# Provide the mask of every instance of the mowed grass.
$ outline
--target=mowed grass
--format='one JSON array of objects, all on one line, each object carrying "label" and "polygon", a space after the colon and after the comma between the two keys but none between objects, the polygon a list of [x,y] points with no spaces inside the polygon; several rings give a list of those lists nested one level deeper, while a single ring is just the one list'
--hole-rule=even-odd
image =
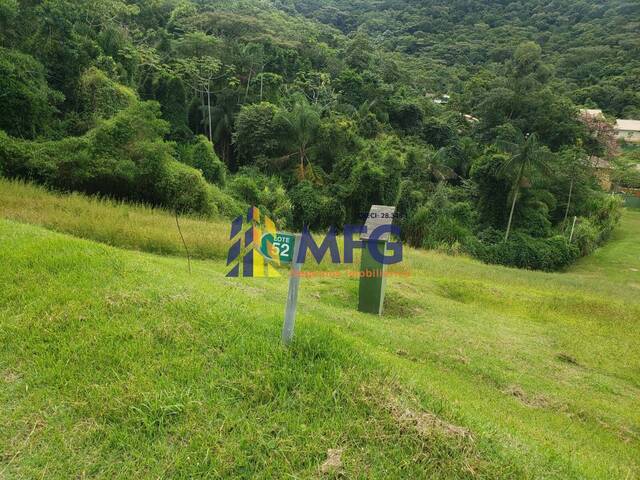
[{"label": "mowed grass", "polygon": [[[640,272],[640,212],[628,212],[611,242],[567,273],[553,274],[482,265],[470,259],[409,250],[403,268],[413,275],[409,278],[389,278],[383,318],[356,312],[358,282],[350,278],[304,278],[301,285],[295,343],[287,349],[278,344],[288,279],[226,279],[223,261],[198,260],[189,275],[184,259],[123,250],[7,220],[0,224],[0,478],[429,478],[640,478]],[[321,473],[328,449],[342,449],[342,472]]]}]

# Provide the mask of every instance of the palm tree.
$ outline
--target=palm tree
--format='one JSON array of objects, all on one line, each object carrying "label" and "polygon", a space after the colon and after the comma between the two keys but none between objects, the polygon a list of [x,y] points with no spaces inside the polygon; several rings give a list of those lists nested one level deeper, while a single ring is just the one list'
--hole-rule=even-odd
[{"label": "palm tree", "polygon": [[430,173],[434,179],[441,183],[449,179],[457,177],[455,171],[448,166],[447,163],[450,159],[449,152],[446,147],[442,147],[433,153],[428,161],[428,168]]},{"label": "palm tree", "polygon": [[320,116],[316,109],[309,104],[303,97],[299,97],[290,111],[285,111],[280,114],[282,119],[288,127],[289,131],[288,140],[290,146],[294,151],[284,158],[298,157],[299,165],[299,178],[304,180],[307,169],[313,176],[313,171],[308,157],[311,146],[316,137],[320,124]]},{"label": "palm tree", "polygon": [[512,189],[512,202],[505,237],[505,241],[509,238],[515,207],[522,182],[526,175],[535,170],[542,168],[546,169],[546,160],[548,156],[548,151],[545,147],[541,145],[535,133],[525,135],[517,131],[516,138],[512,141],[499,140],[497,144],[500,149],[510,155],[509,159],[503,164],[500,170],[502,172],[509,170],[515,173],[514,181]]}]

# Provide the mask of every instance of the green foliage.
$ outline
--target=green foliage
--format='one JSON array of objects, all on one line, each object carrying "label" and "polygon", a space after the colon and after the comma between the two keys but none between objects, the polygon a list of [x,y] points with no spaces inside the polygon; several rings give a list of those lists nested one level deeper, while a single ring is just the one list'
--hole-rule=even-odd
[{"label": "green foliage", "polygon": [[313,145],[317,137],[321,122],[318,110],[307,101],[305,97],[297,96],[293,100],[293,106],[288,110],[281,111],[276,119],[285,127],[284,136],[284,143],[289,158],[297,159],[298,164],[296,173],[299,179],[303,180],[307,177],[313,178],[314,174],[309,162],[310,149]]},{"label": "green foliage", "polygon": [[473,163],[470,174],[475,186],[476,194],[476,204],[479,216],[479,220],[482,225],[498,228],[503,228],[506,224],[508,213],[508,196],[511,189],[511,185],[505,177],[500,174],[500,170],[505,163],[507,158],[505,154],[489,151]]},{"label": "green foliage", "polygon": [[498,264],[520,268],[553,271],[565,268],[577,259],[579,255],[578,248],[568,243],[567,239],[561,236],[557,236],[543,239],[537,239],[520,232],[516,232],[506,241],[499,241],[495,243],[487,244],[479,240],[473,240],[467,247],[467,251],[486,263]]},{"label": "green foliage", "polygon": [[4,130],[11,135],[30,138],[49,133],[53,126],[53,117],[56,110],[55,105],[63,99],[62,95],[49,87],[46,80],[46,72],[43,66],[34,58],[21,52],[0,47],[0,99],[2,106],[2,113],[0,117],[0,129]]},{"label": "green foliage", "polygon": [[193,143],[182,146],[180,153],[180,159],[185,163],[199,170],[208,182],[224,187],[226,182],[227,170],[225,165],[218,157],[215,152],[211,143],[207,138],[202,135],[198,135]]},{"label": "green foliage", "polygon": [[467,203],[453,203],[449,198],[449,193],[443,185],[439,185],[424,205],[420,207],[408,218],[402,221],[402,234],[410,245],[425,248],[437,248],[443,245],[452,246],[456,244],[465,244],[473,236],[470,228],[473,215],[471,205]]},{"label": "green foliage", "polygon": [[118,112],[136,103],[137,99],[136,93],[130,89],[120,84],[108,77],[106,73],[95,67],[91,67],[84,72],[80,78],[78,98],[80,103],[80,110],[90,127],[94,126],[98,119],[107,119],[112,117]]},{"label": "green foliage", "polygon": [[293,226],[300,230],[305,227],[309,228],[312,231],[325,231],[330,227],[337,227],[344,224],[345,216],[345,209],[335,197],[324,191],[310,182],[305,180],[299,183],[291,190],[290,195],[293,206]]},{"label": "green foliage", "polygon": [[211,213],[212,209],[208,202],[207,184],[199,171],[185,165],[178,164],[173,158],[173,146],[162,139],[169,129],[167,122],[161,119],[159,104],[152,102],[141,102],[133,105],[107,120],[103,120],[83,137],[71,137],[57,141],[36,142],[22,141],[0,133],[0,164],[3,172],[7,177],[29,179],[63,190],[76,190],[166,206],[182,212]]},{"label": "green foliage", "polygon": [[634,188],[640,188],[640,148],[636,147],[627,147],[622,152],[621,156],[617,158],[614,167],[614,171],[612,174],[612,180],[617,184],[623,187]]},{"label": "green foliage", "polygon": [[234,175],[229,184],[229,191],[235,198],[248,205],[252,205],[258,207],[263,213],[271,218],[279,227],[283,228],[292,225],[292,203],[281,181],[276,177],[263,174],[254,169],[247,168],[239,171],[237,175]]},{"label": "green foliage", "polygon": [[369,211],[371,205],[395,205],[398,201],[400,191],[401,177],[404,166],[404,153],[396,137],[383,137],[376,140],[368,141],[357,155],[346,159],[337,167],[334,175],[339,182],[341,176],[347,179],[340,194],[344,199],[347,215],[347,221],[353,223],[361,220]]},{"label": "green foliage", "polygon": [[340,160],[358,151],[362,145],[362,139],[358,136],[359,128],[353,120],[341,115],[328,116],[323,120],[319,128],[315,142],[315,148],[311,151],[312,165],[322,167],[325,172],[331,172]]},{"label": "green foliage", "polygon": [[279,119],[280,111],[278,107],[268,102],[264,102],[257,104],[246,105],[239,112],[235,122],[234,142],[237,153],[237,161],[239,165],[250,165],[260,158],[271,160],[281,152],[281,144],[285,126]]},{"label": "green foliage", "polygon": [[178,213],[191,213],[196,212],[207,215],[212,213],[208,189],[201,172],[176,161],[170,161],[166,163],[163,177],[158,183],[164,197],[163,202],[164,206]]},{"label": "green foliage", "polygon": [[170,134],[171,138],[177,141],[184,141],[189,140],[192,134],[187,125],[188,118],[187,99],[187,94],[184,83],[181,78],[165,73],[158,76],[153,79],[153,98],[160,103],[163,118],[170,123]]},{"label": "green foliage", "polygon": [[[611,128],[605,121],[593,125],[579,117],[576,102],[620,115],[640,111],[637,79],[640,65],[633,55],[638,43],[625,33],[640,12],[621,0],[612,0],[605,13],[590,0],[549,5],[537,0],[516,5],[476,0],[471,4],[438,0],[428,5],[395,0],[382,6],[343,0],[297,0],[293,2],[165,2],[106,0],[98,5],[77,0],[35,2],[0,1],[0,95],[8,113],[0,119],[0,166],[3,175],[31,179],[57,188],[79,190],[207,214],[238,211],[243,205],[256,204],[286,225],[318,228],[362,221],[372,204],[396,205],[410,243],[431,248],[459,248],[488,227],[544,240],[566,230],[569,214],[593,220],[600,208],[598,184],[587,158],[615,153]],[[630,162],[612,177],[617,184],[636,185]],[[593,223],[600,234],[611,228],[606,222]],[[14,138],[41,139],[36,144]],[[158,101],[155,107],[137,99]]]}]

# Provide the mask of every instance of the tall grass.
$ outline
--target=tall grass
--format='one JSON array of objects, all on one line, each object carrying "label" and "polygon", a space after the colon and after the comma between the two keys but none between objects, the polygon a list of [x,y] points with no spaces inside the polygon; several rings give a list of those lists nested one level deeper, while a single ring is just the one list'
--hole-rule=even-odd
[{"label": "tall grass", "polygon": [[[11,181],[0,178],[0,216],[12,220],[39,225],[61,232],[123,248],[145,251],[153,253],[186,256],[185,250],[178,231],[174,213],[144,205],[136,205],[113,200],[74,193],[64,194],[52,192],[42,187],[18,181]],[[204,259],[216,259],[225,258],[228,245],[229,223],[226,219],[201,219],[193,217],[180,217],[180,225],[191,256]]]}]

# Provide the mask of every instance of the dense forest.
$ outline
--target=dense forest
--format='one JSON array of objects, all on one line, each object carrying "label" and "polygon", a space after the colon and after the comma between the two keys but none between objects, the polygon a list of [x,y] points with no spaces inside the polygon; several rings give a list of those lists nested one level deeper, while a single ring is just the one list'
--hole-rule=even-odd
[{"label": "dense forest", "polygon": [[[359,1],[331,0],[269,1],[107,0],[93,3],[79,0],[0,1],[0,175],[42,183],[56,190],[78,191],[162,206],[183,214],[233,216],[250,204],[258,206],[283,228],[319,230],[362,221],[371,204],[396,205],[404,240],[415,246],[470,254],[487,262],[549,270],[559,269],[591,251],[607,237],[618,218],[619,202],[601,189],[591,159],[613,155],[616,146],[607,123],[581,119],[579,107],[600,107],[608,114],[640,119],[640,3],[627,1],[563,0],[553,2],[425,1]],[[573,216],[579,217],[571,244],[567,239]]]}]

